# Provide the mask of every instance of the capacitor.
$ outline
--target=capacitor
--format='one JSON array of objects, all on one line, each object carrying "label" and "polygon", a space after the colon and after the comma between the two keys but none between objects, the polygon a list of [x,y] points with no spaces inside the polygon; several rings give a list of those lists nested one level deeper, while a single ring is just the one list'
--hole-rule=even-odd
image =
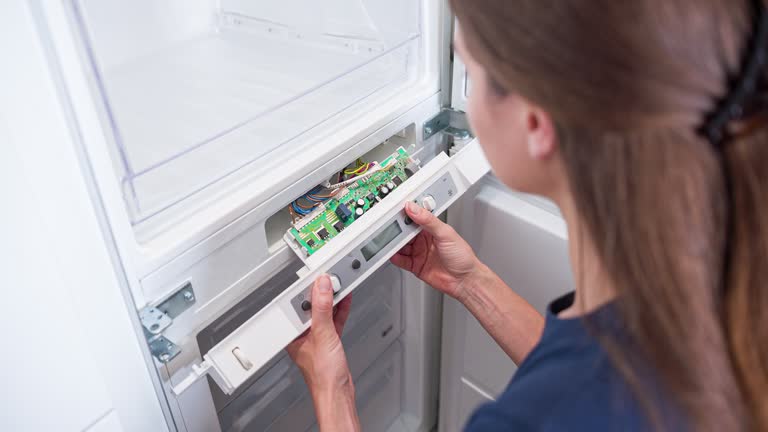
[{"label": "capacitor", "polygon": [[359,207],[363,207],[365,204],[365,200],[361,198],[357,200],[357,206]]},{"label": "capacitor", "polygon": [[386,186],[388,187],[390,191],[394,189],[395,188],[395,184],[392,182],[388,182]]},{"label": "capacitor", "polygon": [[388,187],[384,186],[380,189],[382,195],[385,196],[390,192],[390,189]]},{"label": "capacitor", "polygon": [[363,215],[364,213],[364,209],[361,207],[357,207],[355,211],[356,216],[358,217]]}]

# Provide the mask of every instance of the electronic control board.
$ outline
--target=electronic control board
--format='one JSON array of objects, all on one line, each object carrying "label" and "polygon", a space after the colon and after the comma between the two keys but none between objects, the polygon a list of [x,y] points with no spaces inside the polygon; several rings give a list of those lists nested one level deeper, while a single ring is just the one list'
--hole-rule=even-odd
[{"label": "electronic control board", "polygon": [[345,185],[335,190],[332,198],[318,205],[312,212],[296,222],[286,235],[286,241],[296,241],[300,246],[299,250],[307,256],[314,254],[349,226],[362,217],[372,208],[382,201],[395,189],[408,179],[415,168],[414,162],[406,150],[400,147],[396,152],[377,165],[371,174],[362,176],[351,184]]}]

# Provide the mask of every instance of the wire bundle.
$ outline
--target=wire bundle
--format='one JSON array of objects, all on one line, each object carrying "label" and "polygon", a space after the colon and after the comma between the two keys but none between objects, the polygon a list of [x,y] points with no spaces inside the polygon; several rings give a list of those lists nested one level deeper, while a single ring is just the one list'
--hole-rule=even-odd
[{"label": "wire bundle", "polygon": [[293,202],[289,205],[289,211],[291,214],[294,221],[298,218],[308,215],[319,205],[334,197],[338,192],[338,190],[326,191],[321,186],[317,186],[309,192]]},{"label": "wire bundle", "polygon": [[349,176],[357,176],[365,174],[373,165],[372,163],[365,163],[359,158],[356,163],[356,167],[353,169],[345,169],[343,172],[344,175]]},{"label": "wire bundle", "polygon": [[354,168],[348,168],[341,171],[338,175],[337,184],[327,184],[323,186],[317,186],[301,197],[292,202],[288,207],[289,212],[294,222],[312,213],[317,206],[331,199],[346,186],[362,179],[369,177],[384,168],[387,169],[392,167],[382,167],[375,163],[367,163],[358,158]]}]

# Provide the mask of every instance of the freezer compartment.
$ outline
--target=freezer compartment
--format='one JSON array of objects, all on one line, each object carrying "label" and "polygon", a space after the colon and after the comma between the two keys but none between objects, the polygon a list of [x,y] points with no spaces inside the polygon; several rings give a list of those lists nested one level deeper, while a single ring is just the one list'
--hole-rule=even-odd
[{"label": "freezer compartment", "polygon": [[103,122],[111,133],[111,151],[132,223],[137,226],[155,216],[170,217],[176,212],[194,210],[244,182],[267,181],[264,173],[291,169],[292,158],[309,149],[311,134],[304,134],[333,118],[336,129],[344,126],[338,114],[352,114],[365,103],[385,100],[418,78],[421,29],[421,0],[336,0],[322,3],[308,0],[269,1],[265,0],[176,0],[120,2],[116,0],[71,0],[73,20],[79,29]]},{"label": "freezer compartment", "polygon": [[[384,432],[390,430],[390,426],[402,415],[403,368],[402,349],[399,342],[395,342],[355,383],[356,395],[356,402],[361,428],[367,432]],[[320,429],[314,424],[310,430],[316,432]]]},{"label": "freezer compartment", "polygon": [[[299,371],[290,363],[290,359],[285,358],[283,367],[275,370],[275,376],[270,377],[273,381],[263,383],[262,392],[253,391],[241,404],[233,406],[224,414],[231,417],[221,417],[222,432],[242,432],[317,431],[316,419],[311,398]],[[356,402],[362,427],[367,431],[386,431],[401,413],[402,359],[402,351],[399,342],[395,342],[371,365],[362,373],[354,376],[356,392]]]},{"label": "freezer compartment", "polygon": [[[231,396],[224,395],[213,381],[209,382],[210,387],[223,431],[306,430],[313,423],[312,408],[301,374],[287,355],[283,352],[245,384],[242,391]],[[395,341],[402,331],[401,309],[402,301],[402,273],[391,266],[378,271],[354,296],[353,307],[342,337],[353,377],[357,378]]]}]

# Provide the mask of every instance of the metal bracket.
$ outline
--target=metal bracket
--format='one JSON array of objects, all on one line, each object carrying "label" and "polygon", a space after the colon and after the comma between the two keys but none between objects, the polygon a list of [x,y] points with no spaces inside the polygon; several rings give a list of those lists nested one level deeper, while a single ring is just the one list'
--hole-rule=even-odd
[{"label": "metal bracket", "polygon": [[468,121],[465,113],[451,109],[446,108],[425,123],[423,129],[423,140],[425,141],[439,133],[445,134],[457,140],[466,140],[473,137],[469,127]]},{"label": "metal bracket", "polygon": [[139,314],[146,338],[149,344],[150,350],[154,357],[158,359],[161,363],[167,363],[179,354],[182,351],[175,344],[161,335],[172,323],[174,318],[180,315],[196,303],[196,298],[191,283],[188,282],[167,299],[155,307],[148,307],[141,310]]},{"label": "metal bracket", "polygon": [[175,344],[163,336],[161,335],[149,340],[149,345],[150,351],[155,358],[163,364],[167,363],[181,353],[181,349]]}]

